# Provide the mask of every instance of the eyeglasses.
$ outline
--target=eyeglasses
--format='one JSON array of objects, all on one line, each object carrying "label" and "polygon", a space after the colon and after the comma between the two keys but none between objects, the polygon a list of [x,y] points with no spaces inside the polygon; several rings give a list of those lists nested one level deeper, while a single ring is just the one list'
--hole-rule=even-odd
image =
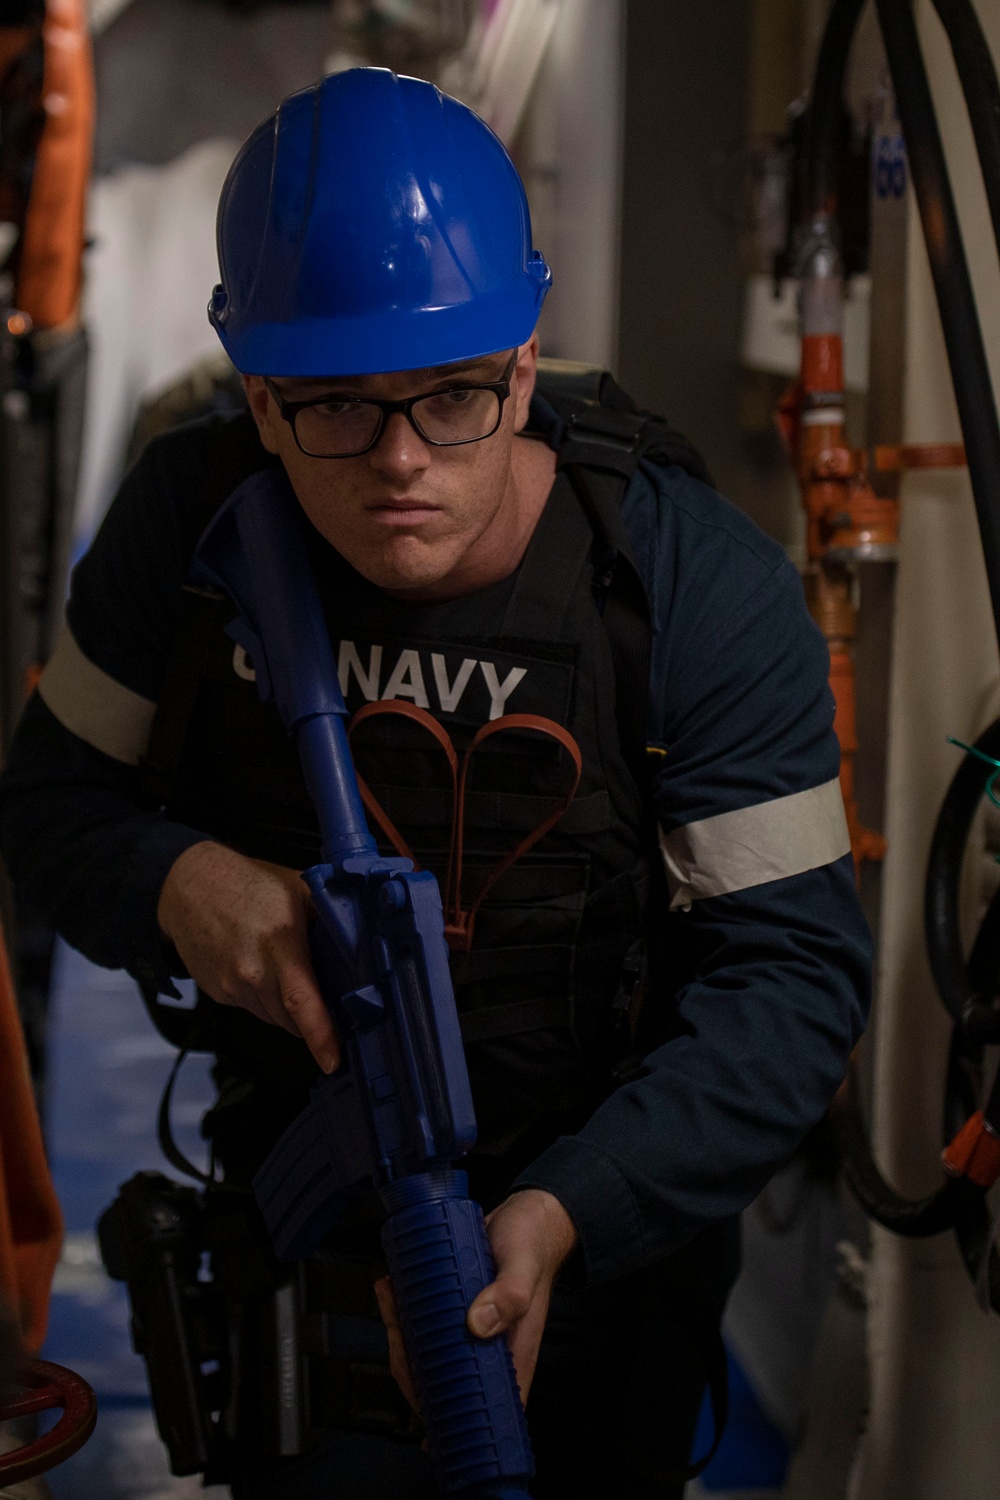
[{"label": "eyeglasses", "polygon": [[277,404],[281,418],[289,423],[299,449],[308,456],[324,458],[344,458],[362,455],[375,447],[391,414],[402,412],[421,438],[433,446],[454,446],[480,441],[493,435],[499,428],[517,355],[515,350],[500,381],[478,384],[467,383],[397,401],[341,395],[326,396],[300,402],[288,401],[268,378],[264,383]]}]

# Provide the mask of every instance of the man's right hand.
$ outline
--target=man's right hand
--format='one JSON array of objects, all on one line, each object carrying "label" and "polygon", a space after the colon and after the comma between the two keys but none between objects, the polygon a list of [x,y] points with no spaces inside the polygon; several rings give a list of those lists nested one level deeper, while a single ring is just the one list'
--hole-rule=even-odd
[{"label": "man's right hand", "polygon": [[340,1063],[339,1043],[312,967],[306,930],[312,908],[308,890],[295,870],[247,858],[217,843],[207,841],[189,847],[173,864],[164,883],[156,910],[160,928],[173,944],[196,984],[220,1004],[237,1006],[304,1039],[323,1072],[332,1073]]}]

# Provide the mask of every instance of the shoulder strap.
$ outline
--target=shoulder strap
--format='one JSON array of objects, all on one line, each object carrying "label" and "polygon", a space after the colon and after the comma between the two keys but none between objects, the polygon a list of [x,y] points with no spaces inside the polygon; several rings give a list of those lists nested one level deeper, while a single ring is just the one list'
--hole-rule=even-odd
[{"label": "shoulder strap", "polygon": [[595,600],[610,644],[615,680],[615,709],[623,755],[639,789],[645,793],[652,633],[649,601],[629,543],[620,508],[626,483],[619,477],[600,472],[575,461],[563,462],[562,452],[558,459],[592,525],[598,545],[594,573]]},{"label": "shoulder strap", "polygon": [[[559,639],[562,626],[581,573],[586,567],[594,546],[594,523],[564,486],[557,485],[548,499],[517,573],[515,585],[503,618],[500,634],[508,640]],[[559,558],[559,567],[553,568],[553,558]]]},{"label": "shoulder strap", "polygon": [[574,462],[611,472],[630,482],[641,459],[663,467],[678,466],[695,479],[712,484],[705,461],[694,445],[660,416],[638,408],[607,370],[570,361],[540,359],[527,432],[545,437],[567,463]]},{"label": "shoulder strap", "polygon": [[665,467],[676,465],[701,482],[712,483],[706,465],[695,447],[661,417],[639,409],[607,370],[571,361],[540,359],[527,432],[544,437],[557,452],[557,467],[565,470],[604,550],[595,565],[595,595],[610,642],[616,681],[616,713],[623,752],[640,788],[645,790],[652,632],[650,608],[642,574],[633,555],[622,514],[625,493],[641,460]]}]

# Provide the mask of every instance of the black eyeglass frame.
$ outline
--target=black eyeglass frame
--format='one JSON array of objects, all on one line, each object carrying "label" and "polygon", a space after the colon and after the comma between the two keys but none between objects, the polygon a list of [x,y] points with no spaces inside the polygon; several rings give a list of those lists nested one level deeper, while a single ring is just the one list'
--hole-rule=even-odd
[{"label": "black eyeglass frame", "polygon": [[[517,349],[512,354],[502,377],[496,382],[460,382],[440,390],[426,391],[402,400],[393,400],[347,395],[325,395],[298,402],[287,400],[275,386],[271,377],[264,377],[265,385],[278,407],[280,417],[290,425],[297,447],[306,456],[324,459],[341,459],[361,456],[375,448],[384,432],[388,418],[395,413],[402,413],[421,439],[435,447],[460,446],[485,440],[495,434],[501,424],[517,357]],[[304,448],[298,434],[296,423],[298,414],[305,409],[330,403],[331,398],[346,404],[376,406],[380,409],[381,417],[372,439],[364,448],[344,454],[314,454]],[[429,398],[470,390],[492,391],[498,397],[498,413],[495,425],[489,432],[473,438],[442,441],[428,437],[413,418],[412,409],[418,403]]]}]

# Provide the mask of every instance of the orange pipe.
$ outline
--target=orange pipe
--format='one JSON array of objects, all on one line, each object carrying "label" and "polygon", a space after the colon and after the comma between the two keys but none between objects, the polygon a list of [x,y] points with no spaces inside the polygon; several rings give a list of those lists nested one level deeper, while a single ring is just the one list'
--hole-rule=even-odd
[{"label": "orange pipe", "polygon": [[62,1244],[63,1220],[46,1158],[41,1129],[29,1075],[27,1055],[3,937],[0,930],[0,1295],[19,1315],[26,1350],[37,1353],[45,1338],[52,1280]]},{"label": "orange pipe", "polygon": [[856,873],[860,876],[860,866],[866,860],[879,861],[884,858],[887,847],[884,837],[863,825],[860,818],[854,784],[855,757],[858,746],[855,715],[855,675],[852,651],[845,641],[838,647],[837,643],[830,644],[830,685],[834,695],[836,707],[834,725],[841,747],[840,780]]},{"label": "orange pipe", "polygon": [[857,746],[854,669],[851,643],[856,633],[856,613],[851,596],[851,578],[842,564],[827,557],[833,545],[849,551],[855,543],[871,540],[883,546],[895,539],[895,505],[874,496],[846,443],[843,401],[843,345],[839,333],[827,332],[803,336],[800,381],[782,398],[777,420],[794,463],[807,520],[807,570],[804,577],[808,605],[830,649],[830,684],[835,703],[835,729],[841,749],[840,779],[856,874],[864,860],[881,860],[886,852],[885,839],[861,823],[854,788],[854,763]]},{"label": "orange pipe", "polygon": [[15,276],[15,304],[31,323],[14,331],[27,331],[27,327],[56,328],[77,318],[81,285],[87,185],[90,173],[94,112],[94,91],[90,45],[83,0],[47,0],[43,31],[44,53],[42,100],[45,118],[35,157],[32,181]]},{"label": "orange pipe", "polygon": [[844,389],[843,343],[840,335],[833,333],[805,334],[802,340],[801,351],[800,379],[803,391],[809,396],[823,394],[842,397]]},{"label": "orange pipe", "polygon": [[937,444],[903,445],[879,445],[873,449],[873,468],[879,472],[889,472],[906,469],[964,467],[967,461],[964,444],[941,443]]}]

